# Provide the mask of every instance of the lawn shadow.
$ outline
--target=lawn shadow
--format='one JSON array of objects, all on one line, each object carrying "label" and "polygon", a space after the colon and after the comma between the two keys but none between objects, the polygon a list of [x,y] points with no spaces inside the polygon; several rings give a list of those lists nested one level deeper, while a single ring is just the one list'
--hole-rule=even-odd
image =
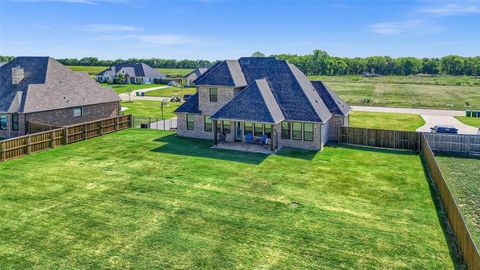
[{"label": "lawn shadow", "polygon": [[288,148],[281,148],[277,153],[276,151],[276,155],[284,157],[299,159],[306,160],[310,161],[314,159],[316,155],[322,153],[318,151],[317,151]]},{"label": "lawn shadow", "polygon": [[418,155],[419,153],[415,151],[409,150],[390,149],[384,148],[380,148],[368,146],[361,146],[342,144],[332,143],[330,143],[325,146],[332,148],[343,148],[348,149],[359,150],[367,152],[371,152],[388,154],[401,155]]},{"label": "lawn shadow", "polygon": [[425,176],[428,182],[430,194],[435,207],[438,219],[448,246],[450,255],[452,259],[455,269],[460,270],[466,269],[460,252],[456,240],[456,238],[448,222],[448,218],[445,210],[442,203],[435,185],[428,169],[426,162],[422,156],[421,160]]},{"label": "lawn shadow", "polygon": [[265,154],[254,153],[212,148],[212,141],[210,140],[180,137],[174,134],[163,136],[153,141],[165,143],[159,147],[152,149],[151,151],[155,152],[186,156],[209,158],[228,161],[257,165],[261,164],[269,156]]}]

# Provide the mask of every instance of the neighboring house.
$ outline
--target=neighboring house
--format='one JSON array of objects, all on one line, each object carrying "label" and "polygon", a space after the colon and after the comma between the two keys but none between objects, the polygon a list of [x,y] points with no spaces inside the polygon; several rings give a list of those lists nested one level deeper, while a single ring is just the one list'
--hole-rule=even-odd
[{"label": "neighboring house", "polygon": [[166,75],[162,74],[158,70],[151,67],[143,63],[125,63],[121,64],[115,65],[97,74],[96,78],[98,82],[105,82],[112,83],[116,81],[117,77],[122,74],[125,80],[121,83],[144,84],[148,84],[155,83],[155,80],[161,80],[166,79]]},{"label": "neighboring house", "polygon": [[226,143],[237,142],[245,142],[248,137],[256,139],[268,137],[272,142],[270,146],[272,151],[284,147],[314,150],[320,150],[327,141],[337,139],[339,126],[348,126],[351,107],[344,102],[321,82],[310,82],[304,74],[295,66],[285,61],[270,57],[248,57],[237,60],[227,60],[214,65],[194,82],[197,88],[197,93],[175,111],[177,116],[177,135],[197,138],[212,139],[216,145],[218,141],[218,134],[226,135]]},{"label": "neighboring house", "polygon": [[185,86],[188,87],[192,86],[192,82],[194,81],[208,70],[207,68],[197,68],[188,74],[183,77],[183,78],[185,82]]},{"label": "neighboring house", "polygon": [[112,117],[118,115],[120,98],[112,89],[102,87],[85,72],[75,72],[50,57],[18,57],[0,68],[0,137],[10,138],[26,134],[29,121],[56,126],[63,126]]}]

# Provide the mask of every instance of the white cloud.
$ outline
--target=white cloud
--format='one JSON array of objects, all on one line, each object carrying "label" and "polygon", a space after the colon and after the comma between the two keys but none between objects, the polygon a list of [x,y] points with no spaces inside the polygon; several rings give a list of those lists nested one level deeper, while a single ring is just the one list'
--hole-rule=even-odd
[{"label": "white cloud", "polygon": [[117,41],[134,42],[138,44],[160,46],[181,45],[185,44],[189,44],[198,43],[194,40],[180,35],[160,34],[153,34],[149,35],[104,35],[95,37],[92,39],[99,41]]},{"label": "white cloud", "polygon": [[480,13],[480,9],[479,5],[472,2],[467,2],[465,3],[456,3],[444,4],[440,6],[425,7],[418,9],[418,12],[440,16],[462,15],[469,14],[476,14]]},{"label": "white cloud", "polygon": [[400,34],[404,33],[411,34],[428,34],[440,32],[444,30],[442,26],[437,25],[431,22],[428,22],[424,20],[414,19],[402,21],[393,21],[374,23],[369,26],[370,30],[374,32],[374,33],[391,35],[396,34]]},{"label": "white cloud", "polygon": [[86,25],[78,27],[76,29],[81,31],[92,32],[127,32],[140,31],[141,29],[130,25],[110,24],[88,24],[90,25]]}]

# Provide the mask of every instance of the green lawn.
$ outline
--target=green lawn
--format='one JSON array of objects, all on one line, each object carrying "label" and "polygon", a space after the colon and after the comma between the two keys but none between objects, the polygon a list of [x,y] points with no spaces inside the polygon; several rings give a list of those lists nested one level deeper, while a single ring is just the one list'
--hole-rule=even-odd
[{"label": "green lawn", "polygon": [[480,129],[480,118],[476,118],[463,116],[457,116],[454,118],[456,118],[460,121],[467,125],[468,125],[475,127],[479,127]]},{"label": "green lawn", "polygon": [[[116,93],[121,94],[141,89],[157,87],[161,86],[165,86],[167,84],[139,84],[141,85],[133,84],[114,84],[104,83],[100,83],[101,86],[106,87],[111,87]],[[136,93],[132,93],[133,96]]]},{"label": "green lawn", "polygon": [[414,131],[426,123],[420,115],[409,114],[391,113],[367,112],[357,112],[355,111],[350,113],[350,121],[349,123],[351,127],[373,128],[378,129],[399,130],[410,131]]},{"label": "green lawn", "polygon": [[[122,102],[120,106],[129,108],[122,113],[126,114],[133,114],[134,116],[151,117],[156,117],[161,118],[161,101],[136,100],[131,102]],[[170,102],[164,106],[164,111],[163,109],[164,118],[166,119],[170,118],[175,117],[174,110],[179,107],[183,103],[177,102]]]},{"label": "green lawn", "polygon": [[480,86],[427,85],[417,84],[368,83],[358,82],[327,82],[325,83],[342,98],[351,105],[376,106],[419,108],[442,109],[453,109],[462,110],[466,109],[465,105],[468,101],[470,108],[476,108],[480,109]]},{"label": "green lawn", "polygon": [[210,141],[179,138],[168,132],[135,129],[115,133],[0,164],[0,259],[3,268],[70,269],[74,268],[197,269],[416,269],[450,269],[454,267],[419,157],[414,153],[344,147],[328,147],[321,153],[285,150],[274,156],[212,149]]},{"label": "green lawn", "polygon": [[411,84],[434,85],[476,85],[480,85],[480,80],[478,77],[470,76],[434,76],[430,77],[408,76],[393,76],[375,77],[369,78],[357,75],[348,75],[346,76],[308,76],[312,80],[322,80],[328,82],[343,82],[370,83],[382,83],[405,84]]},{"label": "green lawn", "polygon": [[188,94],[192,94],[196,93],[196,88],[188,88],[170,87],[172,88],[157,90],[146,92],[147,97],[148,96],[158,96],[165,97],[176,96],[183,97],[183,95]]},{"label": "green lawn", "polygon": [[109,67],[103,66],[67,66],[74,71],[81,71],[88,72],[89,75],[95,75],[99,73],[108,68]]},{"label": "green lawn", "polygon": [[445,156],[437,156],[436,158],[449,187],[455,198],[467,223],[467,226],[478,247],[480,247],[480,165],[480,159]]},{"label": "green lawn", "polygon": [[179,78],[177,77],[182,77],[187,74],[193,71],[193,69],[174,69],[162,68],[157,69],[162,73],[168,76],[169,77],[174,77]]}]

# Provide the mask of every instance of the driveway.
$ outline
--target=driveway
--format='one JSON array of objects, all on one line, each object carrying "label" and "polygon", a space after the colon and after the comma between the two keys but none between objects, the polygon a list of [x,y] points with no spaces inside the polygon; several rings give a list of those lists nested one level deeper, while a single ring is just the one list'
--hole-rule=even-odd
[{"label": "driveway", "polygon": [[453,117],[458,116],[465,116],[465,111],[443,110],[420,109],[402,108],[378,107],[356,106],[352,106],[353,111],[376,112],[392,113],[415,114],[419,115],[425,120],[426,124],[415,131],[424,132],[431,132],[430,128],[436,125],[448,125],[453,126],[458,129],[459,134],[477,134],[478,128],[466,125],[461,122]]}]

